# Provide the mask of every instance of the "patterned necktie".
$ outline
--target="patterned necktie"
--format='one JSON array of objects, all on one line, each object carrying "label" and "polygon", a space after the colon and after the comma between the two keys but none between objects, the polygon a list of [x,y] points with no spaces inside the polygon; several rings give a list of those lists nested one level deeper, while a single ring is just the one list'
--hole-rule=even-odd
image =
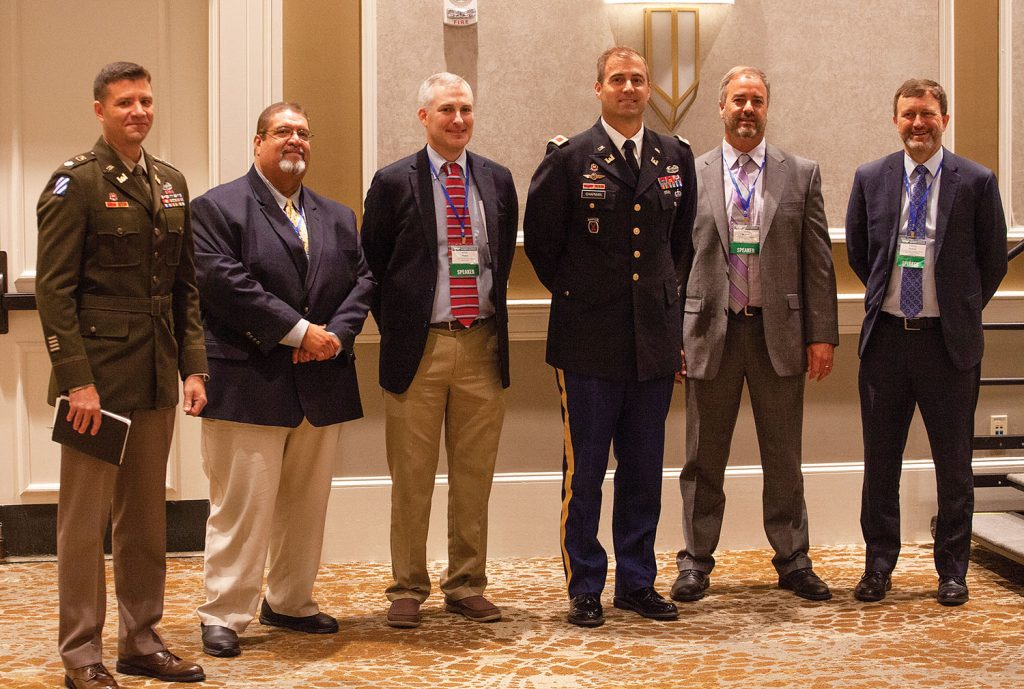
[{"label": "patterned necktie", "polygon": [[309,251],[309,246],[308,235],[305,223],[295,207],[291,199],[286,199],[285,209],[285,213],[292,225],[297,235],[300,239],[303,245],[304,251],[308,257]]},{"label": "patterned necktie", "polygon": [[[729,307],[735,314],[744,310],[749,302],[748,261],[747,255],[730,253],[728,258],[729,270]],[[743,205],[749,192],[749,175],[757,167],[748,154],[741,154],[735,163],[738,170],[736,177],[738,192],[735,188],[729,210],[730,224],[736,223],[745,224],[749,223],[749,217],[744,215]]]},{"label": "patterned necktie", "polygon": [[635,142],[631,139],[627,139],[623,145],[623,156],[627,165],[637,179],[639,178],[639,166],[635,152],[636,148]]},{"label": "patterned necktie", "polygon": [[[456,163],[447,163],[445,186],[450,201],[447,205],[447,233],[450,258],[452,246],[467,245],[473,244],[473,234],[468,210],[467,191],[460,166]],[[469,327],[479,316],[479,297],[476,277],[457,277],[449,275],[452,316],[463,325]],[[455,208],[461,209],[463,223],[461,226]]]},{"label": "patterned necktie", "polygon": [[[928,170],[924,165],[919,165],[915,168],[916,180],[910,195],[907,231],[907,236],[923,240],[926,236],[926,221],[927,209],[925,204],[927,187],[926,181]],[[915,318],[923,308],[923,268],[910,268],[905,266],[901,268],[900,308],[906,318]]]},{"label": "patterned necktie", "polygon": [[141,165],[136,164],[132,171],[133,178],[136,184],[138,190],[141,194],[146,206],[151,209],[152,203],[152,193],[146,172]]}]

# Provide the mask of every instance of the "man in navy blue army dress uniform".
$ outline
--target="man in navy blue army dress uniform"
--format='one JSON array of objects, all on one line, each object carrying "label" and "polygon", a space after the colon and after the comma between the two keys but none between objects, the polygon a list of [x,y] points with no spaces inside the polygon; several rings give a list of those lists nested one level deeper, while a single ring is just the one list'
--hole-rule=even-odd
[{"label": "man in navy blue army dress uniform", "polygon": [[604,623],[600,599],[607,573],[607,555],[597,538],[602,485],[607,469],[609,448],[613,445],[618,465],[614,481],[613,537],[616,562],[614,606],[654,619],[676,619],[678,609],[655,591],[656,564],[653,548],[659,515],[665,426],[675,374],[680,371],[681,322],[678,284],[685,284],[692,254],[691,237],[696,201],[694,162],[689,146],[680,139],[663,136],[643,127],[643,113],[650,96],[649,72],[644,58],[631,48],[614,47],[599,57],[595,92],[603,111],[594,127],[570,139],[554,138],[532,181],[524,221],[526,253],[552,298],[547,344],[547,362],[555,368],[565,430],[560,541],[570,603],[568,622],[590,628]]}]

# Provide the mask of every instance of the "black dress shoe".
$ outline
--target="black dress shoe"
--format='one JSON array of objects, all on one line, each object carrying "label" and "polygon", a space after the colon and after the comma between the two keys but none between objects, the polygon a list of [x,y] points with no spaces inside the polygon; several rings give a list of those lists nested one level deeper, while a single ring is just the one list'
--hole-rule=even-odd
[{"label": "black dress shoe", "polygon": [[808,567],[791,572],[779,578],[779,586],[784,589],[793,591],[798,596],[805,599],[815,601],[829,600],[832,595],[827,585]]},{"label": "black dress shoe", "polygon": [[599,595],[594,593],[585,593],[571,599],[567,619],[568,623],[583,627],[594,627],[601,626],[604,622],[603,611]]},{"label": "black dress shoe", "polygon": [[202,649],[204,653],[217,657],[231,657],[238,656],[241,652],[237,633],[230,628],[218,625],[209,625],[201,624],[202,642]]},{"label": "black dress shoe", "polygon": [[964,578],[960,577],[940,577],[937,593],[937,599],[939,603],[945,606],[957,606],[966,603],[969,599],[969,592]]},{"label": "black dress shoe", "polygon": [[322,612],[313,615],[301,617],[295,617],[277,613],[273,611],[265,600],[262,603],[259,618],[261,625],[274,626],[307,633],[320,634],[332,634],[338,632],[339,627],[336,619]]},{"label": "black dress shoe", "polygon": [[698,570],[689,569],[680,572],[671,589],[670,595],[673,600],[683,602],[691,602],[699,600],[704,597],[705,593],[709,586],[710,582],[709,574]]},{"label": "black dress shoe", "polygon": [[651,587],[645,587],[627,594],[615,596],[614,601],[614,607],[635,612],[646,618],[660,620],[673,620],[678,618],[678,609],[674,604],[666,600]]},{"label": "black dress shoe", "polygon": [[880,571],[867,571],[863,576],[855,588],[853,595],[855,599],[864,602],[876,602],[884,599],[887,591],[891,589],[891,578],[888,573]]}]

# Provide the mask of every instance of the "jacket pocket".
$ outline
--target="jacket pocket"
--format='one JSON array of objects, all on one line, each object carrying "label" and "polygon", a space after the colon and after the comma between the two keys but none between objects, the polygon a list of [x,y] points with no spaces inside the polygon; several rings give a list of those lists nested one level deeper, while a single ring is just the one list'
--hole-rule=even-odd
[{"label": "jacket pocket", "polygon": [[793,310],[799,310],[802,308],[800,294],[787,294],[786,296],[789,308]]},{"label": "jacket pocket", "polygon": [[115,222],[107,222],[96,230],[97,246],[97,261],[103,267],[116,268],[138,266],[141,262],[140,241],[138,227],[128,222]]},{"label": "jacket pocket", "polygon": [[698,313],[702,311],[703,307],[703,297],[693,297],[687,296],[684,305],[684,311],[687,313]]}]

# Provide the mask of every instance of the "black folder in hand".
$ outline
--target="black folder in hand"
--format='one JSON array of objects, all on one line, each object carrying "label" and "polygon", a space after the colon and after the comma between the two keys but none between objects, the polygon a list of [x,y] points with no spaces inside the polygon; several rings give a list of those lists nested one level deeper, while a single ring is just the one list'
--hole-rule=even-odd
[{"label": "black folder in hand", "polygon": [[63,395],[58,398],[55,413],[52,440],[66,446],[119,467],[123,457],[131,421],[127,418],[101,409],[102,419],[99,431],[95,436],[91,434],[91,429],[85,433],[78,433],[67,419],[70,408],[68,397]]}]

